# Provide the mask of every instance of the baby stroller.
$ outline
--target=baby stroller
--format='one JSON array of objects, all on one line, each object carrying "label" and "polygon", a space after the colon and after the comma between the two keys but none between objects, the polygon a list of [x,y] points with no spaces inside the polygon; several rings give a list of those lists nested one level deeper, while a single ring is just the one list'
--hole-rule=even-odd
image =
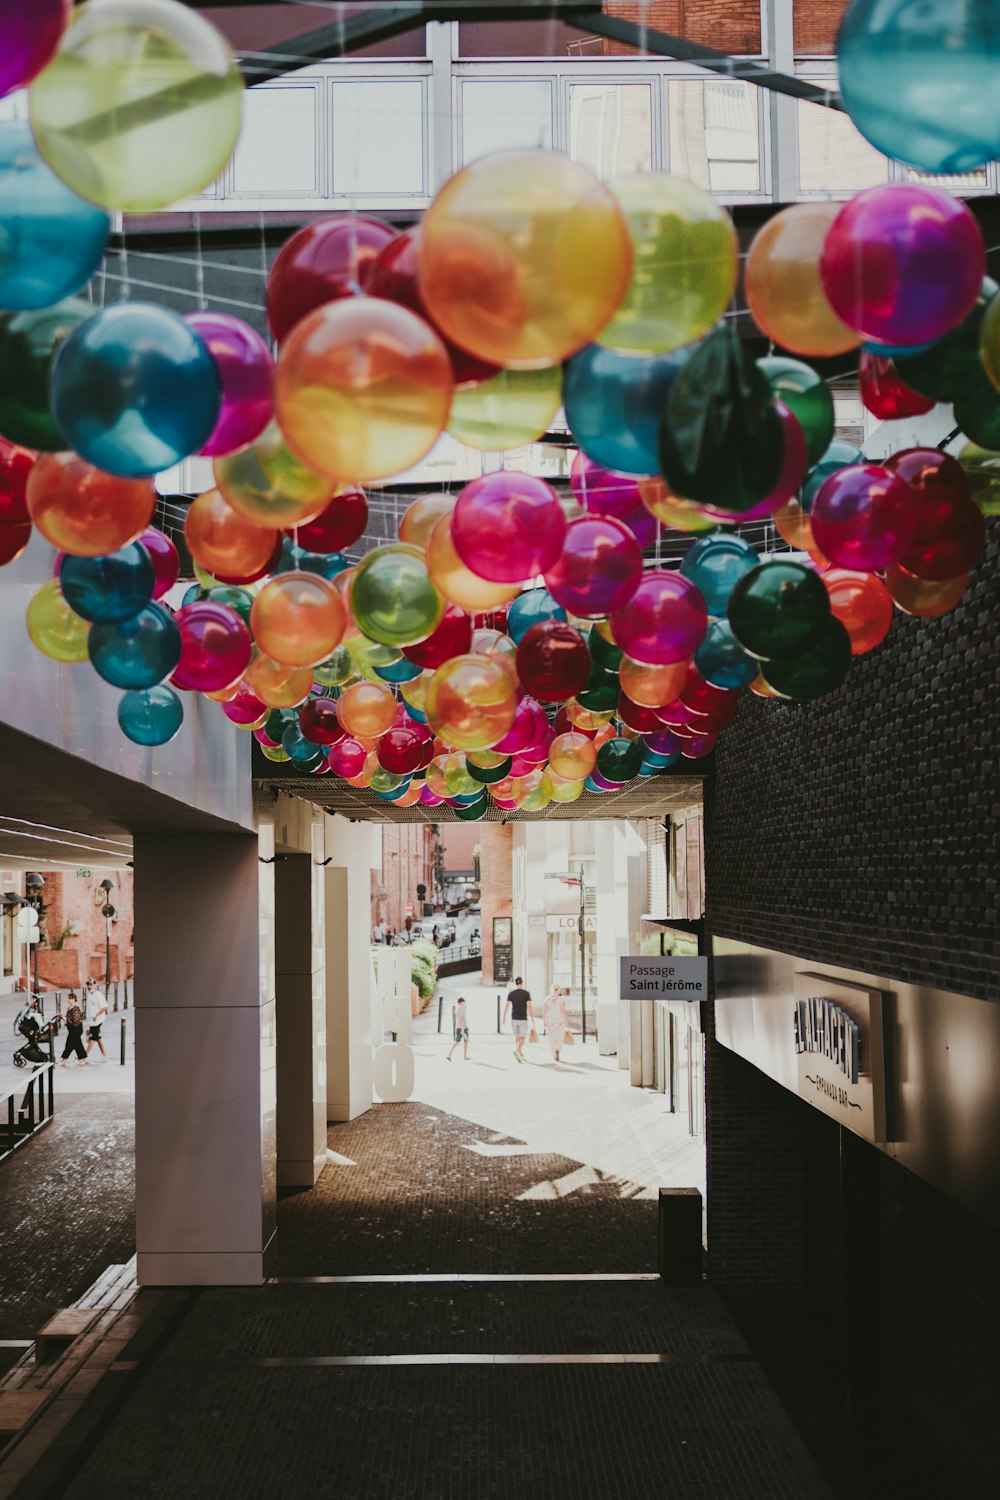
[{"label": "baby stroller", "polygon": [[25,1042],[13,1055],[12,1061],[16,1067],[22,1068],[28,1065],[38,1066],[51,1060],[48,1052],[42,1048],[53,1037],[55,1029],[54,1020],[42,1025],[32,1007],[24,1007],[15,1018],[15,1034],[19,1034],[25,1038]]}]

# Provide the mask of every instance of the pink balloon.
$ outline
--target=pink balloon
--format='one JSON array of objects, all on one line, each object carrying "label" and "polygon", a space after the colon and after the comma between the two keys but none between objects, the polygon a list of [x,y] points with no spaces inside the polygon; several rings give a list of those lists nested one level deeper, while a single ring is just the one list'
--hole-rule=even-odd
[{"label": "pink balloon", "polygon": [[557,603],[578,616],[600,618],[625,605],[635,592],[642,576],[643,566],[641,549],[632,532],[621,520],[597,515],[581,517],[570,522],[567,528],[562,553],[555,565],[545,575],[545,585]]},{"label": "pink balloon", "polygon": [[157,528],[151,527],[145,529],[138,539],[148,552],[154,567],[155,581],[153,599],[160,599],[176,582],[179,575],[179,556],[173,541]]},{"label": "pink balloon", "polygon": [[571,487],[576,498],[592,514],[614,518],[629,528],[641,548],[645,548],[655,543],[658,523],[643,503],[637,477],[610,470],[597,464],[582,452],[578,453],[571,466],[570,477]]},{"label": "pink balloon", "polygon": [[726,522],[743,522],[766,518],[780,509],[795,496],[802,483],[808,467],[808,450],[805,435],[800,422],[783,402],[776,400],[774,404],[781,423],[784,442],[784,458],[779,479],[773,491],[748,511],[733,512],[709,505],[698,505],[698,510],[706,516]]},{"label": "pink balloon", "polygon": [[674,754],[682,750],[682,742],[673,731],[664,728],[652,733],[647,733],[643,737],[645,743],[652,752],[659,754]]},{"label": "pink balloon", "polygon": [[252,651],[252,641],[249,629],[237,613],[227,606],[211,601],[197,601],[179,609],[174,617],[181,634],[181,654],[179,663],[170,679],[173,685],[182,689],[208,692],[221,690],[230,686],[241,677],[249,663]]},{"label": "pink balloon", "polygon": [[617,704],[617,717],[628,727],[640,733],[655,733],[661,723],[653,709],[635,703],[622,691]]},{"label": "pink balloon", "polygon": [[839,566],[858,571],[880,571],[900,559],[912,544],[917,533],[918,505],[912,486],[888,469],[876,464],[863,463],[838,470],[824,482],[814,500],[810,514],[813,536],[822,553]]},{"label": "pink balloon", "polygon": [[511,471],[500,471],[470,482],[461,492],[452,515],[452,536],[455,549],[463,563],[481,578],[494,582],[516,583],[548,571],[560,556],[566,531],[566,519],[556,493],[544,480]]},{"label": "pink balloon", "polygon": [[701,758],[708,755],[715,747],[717,736],[714,732],[709,734],[692,737],[682,743],[681,749],[682,757],[694,759]]},{"label": "pink balloon", "polygon": [[267,343],[254,329],[240,319],[230,315],[212,312],[186,314],[184,320],[196,331],[208,349],[219,375],[222,393],[219,415],[212,432],[200,451],[203,455],[212,457],[231,453],[249,444],[264,430],[273,415],[272,390],[274,363]]},{"label": "pink balloon", "polygon": [[425,782],[421,788],[419,800],[422,805],[429,806],[439,806],[444,800],[442,797],[434,793]]},{"label": "pink balloon", "polygon": [[363,769],[368,752],[358,741],[350,738],[339,741],[329,749],[329,764],[334,772],[345,779],[358,775]]},{"label": "pink balloon", "polygon": [[708,615],[704,599],[697,587],[681,574],[658,569],[646,572],[628,604],[610,615],[611,628],[616,644],[634,660],[649,664],[664,664],[688,659],[701,643],[707,627]]},{"label": "pink balloon", "polygon": [[250,688],[241,683],[234,698],[221,705],[225,716],[237,725],[245,725],[253,723],[268,712],[267,706],[257,698]]},{"label": "pink balloon", "polygon": [[26,85],[47,65],[59,44],[68,16],[71,0],[5,0],[3,7],[3,44],[0,48],[0,97]]},{"label": "pink balloon", "polygon": [[871,413],[882,420],[893,420],[930,413],[936,403],[934,398],[925,396],[908,386],[899,374],[892,359],[862,349],[859,361],[859,385],[862,402]]},{"label": "pink balloon", "polygon": [[526,747],[536,743],[544,734],[548,726],[547,716],[538,703],[526,696],[518,705],[513,725],[507,735],[492,748],[496,753],[507,755],[519,754]]},{"label": "pink balloon", "polygon": [[621,789],[622,783],[609,780],[595,769],[590,774],[589,780],[602,791],[612,791]]}]

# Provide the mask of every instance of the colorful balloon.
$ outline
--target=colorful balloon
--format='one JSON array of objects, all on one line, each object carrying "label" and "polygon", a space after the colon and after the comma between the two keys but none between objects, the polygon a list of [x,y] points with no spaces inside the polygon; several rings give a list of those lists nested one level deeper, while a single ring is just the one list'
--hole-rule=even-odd
[{"label": "colorful balloon", "polygon": [[350,606],[353,617],[361,630],[373,640],[398,647],[408,647],[427,640],[434,632],[444,617],[446,606],[444,599],[431,582],[423,554],[419,548],[398,543],[376,548],[367,554],[355,569],[350,589]]},{"label": "colorful balloon", "polygon": [[737,690],[750,686],[759,673],[759,662],[744,651],[735,638],[729,618],[710,621],[705,637],[694,656],[694,664],[704,679],[715,686]]},{"label": "colorful balloon", "polygon": [[658,429],[666,397],[689,355],[686,349],[642,358],[610,350],[597,343],[584,348],[567,363],[563,396],[567,420],[575,440],[593,462],[614,471],[645,476],[658,471]]},{"label": "colorful balloon", "polygon": [[491,748],[503,740],[513,725],[517,708],[517,688],[508,673],[494,660],[467,654],[450,659],[435,671],[429,682],[426,695],[426,710],[430,728],[446,744],[457,749],[474,750]]},{"label": "colorful balloon", "polygon": [[0,438],[0,525],[23,525],[29,523],[31,519],[27,501],[27,486],[35,461],[35,455],[16,445]]},{"label": "colorful balloon", "polygon": [[64,598],[74,611],[88,621],[113,623],[130,619],[152,601],[156,575],[149,554],[140,542],[133,542],[113,553],[94,558],[64,555],[59,570],[59,582]]},{"label": "colorful balloon", "polygon": [[47,308],[79,290],[92,277],[101,259],[111,225],[107,213],[70,190],[40,156],[29,126],[19,120],[0,121],[0,307],[11,310]]},{"label": "colorful balloon", "polygon": [[639,481],[638,487],[641,501],[651,516],[667,527],[696,534],[716,530],[716,522],[692,502],[676,496],[670,491],[662,479],[657,477],[648,477]]},{"label": "colorful balloon", "polygon": [[266,309],[269,324],[276,340],[282,342],[300,320],[312,311],[333,301],[358,296],[377,256],[396,237],[392,226],[378,219],[351,215],[347,217],[336,216],[307,225],[295,233],[282,247],[269,273],[266,291]]},{"label": "colorful balloon", "polygon": [[179,557],[176,546],[162,531],[155,527],[146,527],[141,534],[139,540],[149,555],[154,569],[154,579],[153,600],[160,599],[173,587],[179,577]]},{"label": "colorful balloon", "polygon": [[916,501],[916,535],[912,545],[897,559],[908,572],[925,579],[943,580],[965,574],[980,560],[985,544],[985,524],[983,514],[971,499],[964,470],[957,460],[935,448],[914,448],[892,454],[885,466],[910,485]]},{"label": "colorful balloon", "polygon": [[124,689],[145,689],[157,685],[176,668],[181,656],[181,632],[175,619],[159,604],[149,604],[128,620],[112,624],[100,623],[91,626],[88,641],[88,656],[97,673],[113,686]]},{"label": "colorful balloon", "polygon": [[448,433],[467,446],[482,451],[502,451],[536,441],[544,436],[562,404],[562,374],[558,365],[540,370],[500,370],[481,382],[455,391],[448,421]]},{"label": "colorful balloon", "polygon": [[555,737],[549,749],[549,763],[554,773],[569,782],[582,781],[591,773],[596,763],[597,751],[591,739],[580,731],[571,731]]},{"label": "colorful balloon", "polygon": [[197,497],[188,509],[184,525],[185,538],[192,556],[204,568],[216,576],[237,579],[254,579],[269,564],[280,536],[276,529],[263,527],[249,520],[229,505],[218,489],[212,489]]},{"label": "colorful balloon", "polygon": [[799,701],[811,700],[825,695],[840,686],[847,674],[851,660],[851,640],[847,630],[839,619],[831,617],[823,625],[804,650],[791,657],[766,661],[760,670],[766,683],[781,696]]},{"label": "colorful balloon", "polygon": [[34,526],[58,549],[81,556],[96,557],[112,552],[136,539],[152,520],[156,494],[150,479],[125,478],[104,472],[71,452],[43,454],[32,468],[27,485],[27,504]]},{"label": "colorful balloon", "polygon": [[255,599],[251,611],[251,624],[254,638],[261,649],[274,660],[288,666],[314,666],[325,660],[342,639],[345,626],[344,606],[335,588],[316,574],[291,572],[274,577],[263,587]]},{"label": "colorful balloon", "polygon": [[556,603],[572,613],[585,618],[602,617],[625,606],[638,587],[643,573],[642,552],[632,532],[620,521],[604,516],[584,516],[570,523],[566,530],[561,556],[545,574],[546,587]]},{"label": "colorful balloon", "polygon": [[517,645],[532,625],[550,620],[566,621],[566,612],[545,588],[534,588],[523,591],[509,606],[507,628],[510,639]]},{"label": "colorful balloon", "polygon": [[451,517],[451,536],[456,551],[463,564],[478,576],[494,583],[511,584],[546,572],[559,558],[567,531],[565,517],[554,490],[541,478],[502,469],[471,482],[462,489]]},{"label": "colorful balloon", "polygon": [[717,506],[702,503],[699,508],[704,516],[730,524],[737,524],[774,515],[796,494],[805,477],[808,459],[805,435],[798,419],[781,401],[775,400],[774,406],[782,431],[783,453],[782,465],[776,485],[762,500],[744,512],[733,512]]},{"label": "colorful balloon", "polygon": [[[984,514],[990,516],[1000,514],[1000,454],[990,452],[968,442],[958,453],[958,460],[964,470],[969,487],[970,496]],[[0,494],[2,494],[2,480],[0,480]],[[0,457],[0,468],[2,468],[2,457]]]},{"label": "colorful balloon", "polygon": [[0,524],[0,567],[15,560],[26,548],[31,538],[33,526],[29,523]]},{"label": "colorful balloon", "polygon": [[600,746],[596,754],[596,768],[602,778],[614,785],[619,785],[638,775],[642,762],[642,751],[638,743],[620,736],[609,740]]},{"label": "colorful balloon", "polygon": [[274,365],[268,345],[260,335],[244,321],[227,314],[211,312],[186,314],[184,320],[201,338],[215,365],[221,387],[221,404],[216,424],[200,451],[206,456],[213,457],[232,452],[247,445],[262,433],[273,416],[272,386]]},{"label": "colorful balloon", "polygon": [[0,97],[28,84],[49,62],[59,42],[70,11],[70,0],[6,0],[4,11],[5,32],[3,53],[0,57]]},{"label": "colorful balloon", "polygon": [[681,564],[681,574],[692,582],[703,596],[709,615],[718,616],[725,615],[730,595],[739,578],[757,566],[757,555],[749,543],[736,536],[715,536],[699,540],[688,551]]},{"label": "colorful balloon", "polygon": [[578,630],[566,623],[549,621],[534,625],[526,633],[517,647],[517,671],[524,690],[540,702],[562,702],[576,695],[587,683],[591,669],[591,657]]},{"label": "colorful balloon", "polygon": [[984,369],[982,342],[986,314],[1000,289],[996,281],[984,276],[976,302],[966,317],[942,339],[921,348],[897,352],[891,357],[899,375],[911,388],[938,401],[952,402],[967,393],[973,394],[990,383]]},{"label": "colorful balloon", "polygon": [[728,615],[733,634],[739,646],[753,657],[766,661],[790,658],[806,650],[822,631],[831,614],[829,597],[819,575],[811,568],[796,562],[772,559],[762,563],[739,580],[730,597]]},{"label": "colorful balloon", "polygon": [[882,420],[893,420],[926,414],[934,408],[934,398],[924,396],[905,383],[891,358],[884,357],[862,349],[859,366],[859,385],[861,398],[867,410]]},{"label": "colorful balloon", "polygon": [[59,662],[76,663],[87,660],[90,623],[74,611],[65,599],[58,580],[54,578],[45,582],[32,596],[26,612],[26,623],[29,636],[38,650],[48,657]]},{"label": "colorful balloon", "polygon": [[441,517],[452,512],[455,505],[455,497],[442,491],[417,497],[407,508],[400,519],[398,528],[400,540],[410,545],[426,549],[433,528]]},{"label": "colorful balloon", "polygon": [[820,258],[828,231],[840,211],[840,205],[832,202],[797,203],[773,215],[756,234],[751,245],[745,268],[746,297],[755,322],[765,335],[791,353],[811,357],[831,357],[854,349],[860,341],[858,334],[837,315],[826,294],[820,275]]},{"label": "colorful balloon", "polygon": [[179,733],[183,720],[183,706],[177,693],[164,683],[143,689],[136,689],[125,692],[119,702],[117,713],[118,723],[124,735],[132,742],[143,746],[156,747],[167,743]]},{"label": "colorful balloon", "polygon": [[832,614],[843,624],[850,638],[852,655],[860,655],[872,650],[886,637],[891,626],[893,613],[893,602],[884,585],[875,574],[830,567],[820,575],[829,595]]},{"label": "colorful balloon", "polygon": [[301,544],[314,550],[305,537],[307,523],[320,520],[331,505],[338,488],[335,481],[305,464],[288,448],[277,425],[272,423],[254,443],[236,453],[217,458],[212,467],[219,491],[233,509],[257,526],[275,528],[299,527]]},{"label": "colorful balloon", "polygon": [[425,764],[425,750],[431,738],[429,731],[412,725],[394,726],[379,738],[376,752],[381,766],[387,771],[404,775],[411,774]]},{"label": "colorful balloon", "polygon": [[783,403],[798,420],[805,435],[809,465],[813,465],[820,461],[834,437],[835,419],[832,391],[825,380],[807,363],[784,356],[770,355],[757,361],[774,397]]},{"label": "colorful balloon", "polygon": [[607,325],[627,289],[634,257],[625,219],[612,193],[585,167],[553,152],[517,150],[482,157],[453,176],[438,193],[422,224],[418,256],[420,291],[433,319],[448,338],[482,359],[525,369],[554,365],[588,343]]},{"label": "colorful balloon", "polygon": [[687,675],[687,660],[657,665],[638,662],[627,656],[623,656],[619,670],[619,678],[622,691],[632,703],[646,707],[659,707],[674,701],[682,689]]},{"label": "colorful balloon", "polygon": [[235,693],[222,705],[224,715],[239,728],[253,729],[263,724],[268,716],[268,706],[261,702],[244,681],[236,683]]},{"label": "colorful balloon", "polygon": [[967,574],[944,580],[929,580],[921,579],[910,573],[897,563],[887,568],[885,574],[885,585],[895,604],[904,613],[922,618],[937,618],[953,610],[964,595],[969,580]]},{"label": "colorful balloon", "polygon": [[489,610],[512,601],[520,591],[520,582],[510,583],[489,582],[467,567],[457,552],[452,535],[452,514],[445,512],[435,524],[428,539],[425,554],[429,574],[435,586],[449,601],[469,611]]},{"label": "colorful balloon", "polygon": [[277,662],[262,653],[255,657],[246,673],[246,682],[257,698],[270,707],[276,709],[293,708],[305,702],[312,687],[313,675],[310,666],[296,667]]},{"label": "colorful balloon", "polygon": [[208,692],[229,687],[241,678],[250,663],[253,645],[250,633],[245,623],[235,611],[221,604],[206,600],[187,605],[178,610],[175,619],[181,638],[181,652],[179,662],[171,678],[173,684],[182,689]]},{"label": "colorful balloon", "polygon": [[908,484],[887,467],[865,463],[838,470],[825,481],[814,501],[810,513],[813,536],[824,554],[841,567],[863,571],[881,570],[900,559],[914,542],[917,529],[917,503],[915,494]]},{"label": "colorful balloon", "polygon": [[396,716],[396,702],[391,689],[382,685],[363,681],[351,684],[344,688],[338,701],[338,714],[341,725],[351,736],[376,738],[384,734],[393,726]]},{"label": "colorful balloon", "polygon": [[610,620],[616,642],[625,653],[637,661],[655,665],[672,663],[689,658],[701,643],[708,623],[708,614],[704,599],[695,585],[678,573],[656,569],[646,572],[634,595],[625,607],[611,615]]}]

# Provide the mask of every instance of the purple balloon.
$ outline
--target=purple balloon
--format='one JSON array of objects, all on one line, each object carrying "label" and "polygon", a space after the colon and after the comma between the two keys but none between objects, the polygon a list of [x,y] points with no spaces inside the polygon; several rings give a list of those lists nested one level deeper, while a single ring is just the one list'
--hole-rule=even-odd
[{"label": "purple balloon", "polygon": [[[625,605],[634,593],[642,576],[643,566],[640,546],[629,527],[619,520],[611,516],[587,515],[569,522],[561,557],[545,576],[545,585],[556,602],[576,615],[598,619]],[[644,510],[648,521],[654,519]]]},{"label": "purple balloon", "polygon": [[421,788],[420,792],[419,801],[422,805],[429,806],[436,806],[441,804],[445,800],[440,796],[435,794],[425,782]]},{"label": "purple balloon", "polygon": [[666,664],[684,660],[692,656],[704,637],[708,619],[706,603],[699,589],[680,573],[660,570],[646,572],[629,602],[609,617],[616,645],[634,660],[649,664]]},{"label": "purple balloon", "polygon": [[3,42],[0,48],[0,97],[24,86],[44,68],[55,52],[65,27],[71,0],[5,0],[3,7]]},{"label": "purple balloon", "polygon": [[619,521],[631,530],[641,549],[651,546],[656,540],[658,522],[643,503],[636,476],[624,474],[607,469],[595,463],[583,452],[579,452],[573,462],[570,474],[571,488],[576,498],[591,514],[608,517]]},{"label": "purple balloon", "polygon": [[273,415],[272,391],[274,364],[268,345],[256,331],[243,321],[230,315],[206,312],[185,315],[184,321],[194,328],[205,344],[218,370],[222,391],[222,398],[218,420],[208,439],[200,451],[203,456],[213,457],[228,454],[248,445],[264,430]]},{"label": "purple balloon", "polygon": [[604,777],[602,774],[595,769],[590,772],[590,779],[594,784],[602,790],[611,791],[621,789],[622,783],[611,781]]},{"label": "purple balloon", "polygon": [[670,730],[666,728],[660,731],[647,734],[643,736],[643,740],[650,750],[657,754],[672,755],[683,749],[684,741]]}]

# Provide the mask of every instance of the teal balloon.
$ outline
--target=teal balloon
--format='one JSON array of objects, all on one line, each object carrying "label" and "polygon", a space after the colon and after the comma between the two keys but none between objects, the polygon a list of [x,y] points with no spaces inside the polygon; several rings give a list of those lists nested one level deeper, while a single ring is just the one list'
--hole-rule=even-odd
[{"label": "teal balloon", "polygon": [[170,687],[162,684],[144,689],[125,692],[119,702],[117,713],[120,728],[128,739],[140,745],[157,746],[165,744],[176,736],[183,722],[183,706],[179,695]]},{"label": "teal balloon", "polygon": [[376,778],[372,777],[372,788],[381,799],[387,801],[398,801],[409,789],[411,777],[396,778],[399,784],[389,790],[382,790],[375,784]]},{"label": "teal balloon", "polygon": [[[249,628],[250,614],[254,597],[245,589],[238,586],[221,584],[210,587],[203,596],[210,601],[222,604],[234,610]],[[186,595],[184,602],[189,602]]]},{"label": "teal balloon", "polygon": [[401,656],[399,660],[386,666],[376,666],[374,670],[376,675],[384,681],[393,684],[410,681],[420,675],[423,668]]},{"label": "teal balloon", "polygon": [[302,769],[313,769],[325,758],[314,742],[309,740],[303,735],[296,719],[285,727],[280,737],[280,743],[294,765]]},{"label": "teal balloon", "polygon": [[588,633],[587,642],[593,662],[607,672],[618,672],[623,654],[621,649],[606,639],[595,624],[591,626]]},{"label": "teal balloon", "polygon": [[274,709],[268,715],[263,726],[264,731],[268,737],[280,745],[284,733],[290,724],[298,724],[298,710]]},{"label": "teal balloon", "polygon": [[605,779],[618,783],[624,783],[639,774],[643,758],[642,748],[638,742],[621,737],[605,741],[598,749],[596,769]]},{"label": "teal balloon", "polygon": [[181,649],[180,632],[172,616],[157,603],[146,606],[130,619],[119,623],[99,623],[92,625],[88,639],[88,651],[91,662],[98,674],[113,686],[123,689],[146,689],[161,683],[178,665]]},{"label": "teal balloon", "polygon": [[67,602],[74,611],[88,621],[113,623],[129,620],[151,602],[155,586],[155,573],[149,554],[141,543],[134,542],[112,553],[97,557],[67,555],[62,558],[59,575],[60,587]]},{"label": "teal balloon", "polygon": [[737,583],[730,598],[728,613],[733,634],[738,644],[749,654],[762,660],[785,659],[803,652],[817,638],[830,617],[829,595],[819,575],[809,567],[791,561],[771,560],[759,565]]},{"label": "teal balloon", "polygon": [[757,362],[775,398],[781,401],[799,421],[806,439],[808,463],[815,464],[820,460],[834,437],[835,419],[832,393],[824,378],[806,362],[790,357],[772,355],[761,358]]},{"label": "teal balloon", "polygon": [[649,476],[659,472],[658,441],[659,424],[668,393],[689,356],[686,349],[646,357],[622,354],[594,343],[569,360],[564,374],[563,399],[567,421],[578,445],[594,462],[616,471]]},{"label": "teal balloon", "polygon": [[207,597],[205,592],[198,583],[190,585],[182,597],[181,604],[183,606],[196,602]]},{"label": "teal balloon", "polygon": [[149,476],[173,465],[201,448],[215,427],[222,395],[218,369],[201,338],[179,315],[163,307],[145,303],[122,303],[104,309],[70,334],[59,350],[52,370],[52,410],[67,445],[88,462],[111,473],[127,477]]},{"label": "teal balloon", "polygon": [[37,451],[51,452],[65,449],[66,443],[52,416],[50,396],[51,371],[55,356],[62,343],[71,332],[94,314],[94,306],[80,298],[66,298],[55,306],[0,315],[0,433],[10,441]]},{"label": "teal balloon", "polygon": [[728,619],[710,620],[705,636],[694,657],[695,666],[705,680],[717,687],[738,690],[749,686],[759,673],[759,661],[744,651],[736,640]]},{"label": "teal balloon", "polygon": [[547,589],[539,587],[522,592],[508,605],[507,620],[507,632],[517,644],[534,624],[554,620],[565,622],[568,618],[565,610],[552,598]]},{"label": "teal balloon", "polygon": [[1000,14],[994,0],[854,0],[842,21],[837,43],[839,81],[846,110],[857,129],[880,151],[926,173],[949,174],[968,173],[1000,156]]},{"label": "teal balloon", "polygon": [[683,559],[680,570],[702,593],[710,615],[718,617],[725,614],[730,594],[740,578],[757,566],[759,558],[751,545],[734,534],[702,538],[693,544]]},{"label": "teal balloon", "polygon": [[803,509],[808,512],[818,491],[829,477],[840,469],[864,462],[861,450],[844,441],[835,439],[828,446],[821,459],[807,475],[800,492],[800,502]]},{"label": "teal balloon", "polygon": [[279,559],[271,572],[276,573],[295,571],[311,572],[330,580],[347,569],[349,564],[344,554],[340,552],[326,554],[312,553],[297,546],[291,537],[285,537]]},{"label": "teal balloon", "polygon": [[0,122],[0,308],[19,310],[46,308],[83,288],[100,263],[110,228],[109,215],[70,190],[41,158],[28,124],[17,121]]},{"label": "teal balloon", "polygon": [[799,701],[811,700],[826,695],[840,686],[847,674],[852,658],[850,636],[840,620],[831,616],[811,642],[806,650],[788,659],[771,661],[761,664],[761,674],[768,685],[783,696]]}]

